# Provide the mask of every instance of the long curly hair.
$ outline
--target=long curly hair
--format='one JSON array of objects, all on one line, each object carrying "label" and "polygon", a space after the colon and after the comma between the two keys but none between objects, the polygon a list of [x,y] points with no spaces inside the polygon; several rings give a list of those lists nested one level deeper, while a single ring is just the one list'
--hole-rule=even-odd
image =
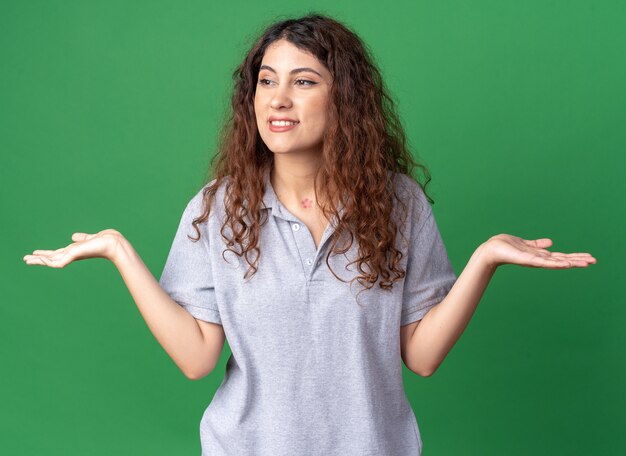
[{"label": "long curly hair", "polygon": [[[211,185],[205,185],[203,192],[204,213],[192,222],[200,240],[201,235],[197,225],[208,219],[212,201],[222,181],[226,180],[224,204],[226,216],[221,233],[228,250],[245,259],[250,268],[245,272],[244,279],[256,273],[260,252],[259,246],[260,228],[268,219],[262,219],[261,205],[265,188],[263,176],[273,165],[273,154],[261,139],[255,118],[254,101],[260,64],[269,45],[280,39],[285,39],[300,49],[313,54],[332,74],[328,117],[330,125],[323,137],[323,155],[315,182],[320,178],[321,188],[315,188],[321,210],[327,219],[337,218],[326,262],[335,277],[345,282],[333,272],[328,261],[330,254],[343,254],[350,248],[355,237],[358,245],[357,267],[361,275],[352,279],[369,289],[380,279],[379,286],[388,290],[406,274],[398,265],[404,253],[396,248],[397,227],[392,215],[395,198],[407,212],[407,206],[395,192],[392,173],[403,173],[419,183],[414,175],[416,168],[422,169],[426,183],[420,184],[430,204],[435,203],[424,191],[431,177],[426,167],[416,162],[408,150],[406,137],[393,100],[389,96],[379,70],[373,61],[366,46],[356,34],[345,25],[327,16],[310,14],[304,17],[272,23],[254,43],[242,62],[232,74],[234,85],[230,108],[219,136],[218,150],[211,160],[211,170],[204,182],[216,181]],[[336,206],[326,201],[339,201],[344,211],[341,217]],[[343,233],[346,243],[338,245]],[[254,261],[250,260],[251,252],[255,253]],[[225,229],[228,225],[232,236]]]}]

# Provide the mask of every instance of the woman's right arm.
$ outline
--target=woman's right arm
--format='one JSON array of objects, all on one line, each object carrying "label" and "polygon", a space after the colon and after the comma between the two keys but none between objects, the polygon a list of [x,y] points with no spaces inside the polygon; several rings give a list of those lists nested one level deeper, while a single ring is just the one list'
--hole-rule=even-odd
[{"label": "woman's right arm", "polygon": [[76,260],[98,257],[109,259],[118,269],[140,312],[154,336],[188,379],[199,379],[210,373],[217,364],[223,347],[225,337],[222,325],[197,320],[189,313],[175,302],[163,289],[127,239],[115,230],[105,230],[96,234],[76,233],[71,237],[75,242],[64,248],[53,251],[35,250],[32,255],[26,255],[23,260],[28,264],[39,264],[60,268]]}]

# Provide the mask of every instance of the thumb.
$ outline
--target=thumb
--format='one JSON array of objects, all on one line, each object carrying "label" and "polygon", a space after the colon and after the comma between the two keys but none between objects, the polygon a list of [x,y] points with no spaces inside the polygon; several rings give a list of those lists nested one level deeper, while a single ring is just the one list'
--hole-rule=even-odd
[{"label": "thumb", "polygon": [[546,248],[551,246],[552,244],[552,240],[549,238],[541,238],[535,240],[536,246],[540,248]]},{"label": "thumb", "polygon": [[77,233],[73,233],[71,237],[73,241],[79,241],[88,239],[92,237],[92,236],[86,233],[76,232]]}]

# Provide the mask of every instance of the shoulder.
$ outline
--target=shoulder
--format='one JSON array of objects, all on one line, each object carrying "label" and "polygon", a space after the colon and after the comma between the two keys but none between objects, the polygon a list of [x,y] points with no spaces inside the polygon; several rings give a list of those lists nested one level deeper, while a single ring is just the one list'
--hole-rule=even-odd
[{"label": "shoulder", "polygon": [[417,218],[422,214],[426,213],[430,208],[430,204],[423,189],[422,185],[411,176],[403,173],[388,172],[392,174],[395,191],[398,199],[402,200],[409,208],[409,214],[413,217]]},{"label": "shoulder", "polygon": [[432,213],[432,209],[421,184],[409,175],[401,173],[393,173],[393,180],[395,192],[394,201],[394,206],[395,218],[400,227],[403,234],[406,239],[413,239],[420,231]]},{"label": "shoulder", "polygon": [[224,178],[220,183],[215,194],[215,198],[211,201],[210,210],[207,212],[210,196],[207,191],[216,183],[217,179],[213,179],[202,185],[199,189],[195,190],[190,199],[188,199],[181,216],[180,227],[184,227],[192,236],[197,237],[196,229],[200,231],[201,237],[206,242],[218,232],[220,227],[223,222],[224,210],[223,196],[225,192],[225,183],[227,179]]},{"label": "shoulder", "polygon": [[[191,198],[188,202],[185,211],[192,213],[198,216],[204,212],[208,201],[210,197],[209,192],[210,188],[214,187],[214,186],[219,179],[215,178],[204,184],[202,186]],[[215,193],[211,206],[211,213],[222,211],[224,205],[223,203],[229,177],[230,176],[225,176],[220,181]]]}]

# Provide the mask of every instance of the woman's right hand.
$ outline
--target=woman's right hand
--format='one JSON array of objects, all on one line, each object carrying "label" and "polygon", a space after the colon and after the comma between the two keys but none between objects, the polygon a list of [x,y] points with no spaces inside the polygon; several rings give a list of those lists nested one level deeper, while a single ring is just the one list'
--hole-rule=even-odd
[{"label": "woman's right hand", "polygon": [[24,255],[23,260],[30,265],[43,265],[55,268],[62,268],[74,261],[90,258],[103,258],[112,260],[114,252],[122,237],[121,233],[113,229],[106,229],[95,234],[79,233],[73,233],[72,238],[73,242],[65,247],[55,250],[36,250],[30,255]]}]

